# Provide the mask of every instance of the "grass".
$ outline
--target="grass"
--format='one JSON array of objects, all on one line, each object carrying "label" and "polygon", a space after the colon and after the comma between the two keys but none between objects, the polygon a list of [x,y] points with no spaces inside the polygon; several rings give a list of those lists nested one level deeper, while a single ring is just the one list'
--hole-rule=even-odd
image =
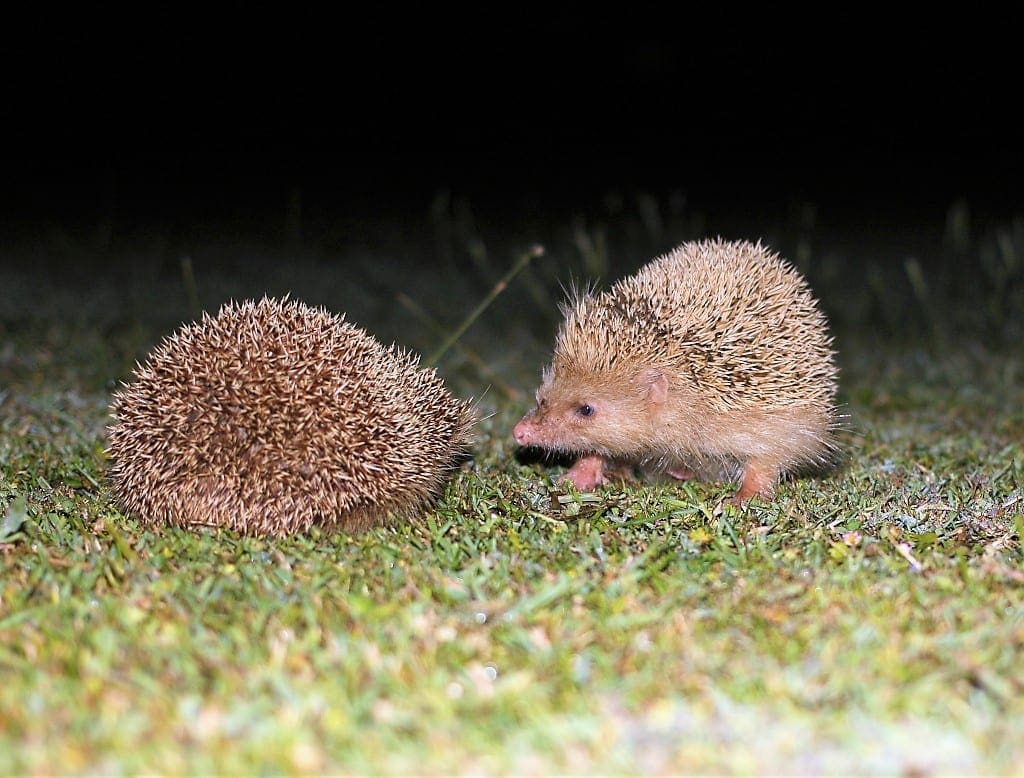
[{"label": "grass", "polygon": [[[291,264],[260,263],[254,292],[214,273],[198,251],[184,282],[177,261],[137,270],[130,290],[102,284],[74,304],[58,280],[31,304],[11,302],[0,330],[0,767],[2,773],[692,773],[1014,773],[1024,761],[1024,379],[1024,359],[1013,345],[1024,300],[1023,240],[1019,222],[965,240],[963,211],[952,210],[942,258],[874,264],[819,235],[801,235],[805,268],[835,321],[850,425],[845,465],[829,478],[803,480],[782,488],[776,501],[740,511],[720,505],[731,489],[725,483],[621,486],[583,495],[553,486],[557,468],[518,463],[508,431],[527,403],[551,336],[558,282],[642,260],[692,226],[641,198],[634,221],[564,225],[543,236],[547,250],[440,362],[460,394],[481,395],[480,364],[490,371],[476,448],[436,509],[416,522],[354,536],[316,533],[278,540],[145,527],[117,513],[104,481],[103,428],[112,383],[197,300],[209,308],[225,296],[290,288],[298,296],[323,303],[427,353],[443,341],[425,315],[452,329],[433,297],[373,270],[385,256],[352,257],[344,273],[317,259]],[[530,242],[505,252],[434,207],[445,260],[459,271],[439,283],[468,312]],[[373,295],[356,296],[345,283],[355,264]],[[969,260],[974,296],[964,296],[954,268]],[[135,300],[130,315],[113,314],[118,293]],[[412,307],[395,303],[396,291],[415,299]]]}]

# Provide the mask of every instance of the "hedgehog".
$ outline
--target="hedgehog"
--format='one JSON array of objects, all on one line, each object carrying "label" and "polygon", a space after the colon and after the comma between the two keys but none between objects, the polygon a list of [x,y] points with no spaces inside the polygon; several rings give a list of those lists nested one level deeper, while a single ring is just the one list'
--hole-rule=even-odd
[{"label": "hedgehog", "polygon": [[562,308],[564,318],[557,335],[552,362],[544,369],[535,407],[513,427],[517,444],[579,456],[562,478],[588,491],[617,477],[629,477],[636,468],[681,479],[740,482],[731,503],[740,506],[752,498],[772,499],[780,479],[829,467],[835,455],[837,371],[827,321],[804,279],[792,266],[760,242],[713,240],[684,243],[603,292],[574,292]]},{"label": "hedgehog", "polygon": [[396,518],[409,518],[434,503],[466,451],[475,413],[470,403],[453,398],[433,369],[420,369],[418,356],[394,346],[387,347],[343,317],[295,300],[266,298],[228,304],[166,337],[113,397],[108,431],[109,477],[121,512],[153,525],[226,527],[244,534],[281,535],[304,532],[315,526],[357,532]]}]

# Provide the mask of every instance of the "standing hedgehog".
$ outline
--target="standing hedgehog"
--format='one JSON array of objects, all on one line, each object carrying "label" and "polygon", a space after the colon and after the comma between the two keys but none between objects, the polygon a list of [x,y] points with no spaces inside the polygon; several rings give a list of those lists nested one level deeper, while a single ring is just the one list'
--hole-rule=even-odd
[{"label": "standing hedgehog", "polygon": [[370,335],[336,315],[294,301],[267,299],[224,305],[216,316],[185,326],[161,343],[135,372],[135,381],[114,396],[108,448],[114,462],[109,475],[122,510],[152,524],[225,527],[248,533],[282,534],[305,531],[314,525],[357,531],[383,521],[389,513],[407,517],[428,505],[441,492],[467,442],[473,417],[469,405],[450,396],[434,370],[418,369],[418,357],[394,347],[385,348]]},{"label": "standing hedgehog", "polygon": [[758,243],[715,241],[685,243],[599,294],[580,294],[563,306],[564,320],[557,335],[552,364],[544,370],[536,407],[513,428],[516,443],[582,455],[563,477],[583,491],[607,482],[609,473],[620,473],[636,465],[664,472],[676,478],[740,479],[734,505],[754,497],[771,498],[781,476],[827,464],[834,449],[836,371],[826,321],[802,276],[777,255]]}]

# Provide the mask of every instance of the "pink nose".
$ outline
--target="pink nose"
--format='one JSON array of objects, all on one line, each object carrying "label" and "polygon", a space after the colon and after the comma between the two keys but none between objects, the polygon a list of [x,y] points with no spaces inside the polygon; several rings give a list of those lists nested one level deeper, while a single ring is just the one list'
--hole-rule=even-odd
[{"label": "pink nose", "polygon": [[513,437],[519,445],[528,445],[530,437],[529,432],[529,428],[524,419],[522,420],[516,424],[513,430]]}]

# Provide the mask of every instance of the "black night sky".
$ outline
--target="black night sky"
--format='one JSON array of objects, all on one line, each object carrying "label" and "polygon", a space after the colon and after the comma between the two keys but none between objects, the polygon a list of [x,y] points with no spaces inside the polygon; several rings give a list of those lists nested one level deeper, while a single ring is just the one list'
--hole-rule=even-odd
[{"label": "black night sky", "polygon": [[105,213],[115,213],[126,231],[193,222],[258,224],[295,190],[322,211],[354,218],[422,216],[435,192],[452,190],[497,223],[515,223],[525,213],[566,220],[612,190],[685,193],[692,206],[724,214],[773,213],[795,199],[828,208],[835,224],[932,223],[958,198],[965,198],[977,214],[1006,219],[1021,210],[1024,156],[1015,119],[1017,67],[990,31],[852,31],[838,41],[836,24],[818,36],[803,32],[780,36],[752,25],[741,34],[719,18],[680,28],[658,19],[588,21],[566,16],[539,24],[525,19],[505,29],[472,17],[443,32],[410,22],[397,30],[388,18],[327,25],[312,12],[280,21],[268,15],[245,27],[238,17],[182,20],[173,10],[91,38],[68,29],[20,62],[6,106],[7,139],[2,150],[4,231],[20,240],[51,228],[86,228]]}]

